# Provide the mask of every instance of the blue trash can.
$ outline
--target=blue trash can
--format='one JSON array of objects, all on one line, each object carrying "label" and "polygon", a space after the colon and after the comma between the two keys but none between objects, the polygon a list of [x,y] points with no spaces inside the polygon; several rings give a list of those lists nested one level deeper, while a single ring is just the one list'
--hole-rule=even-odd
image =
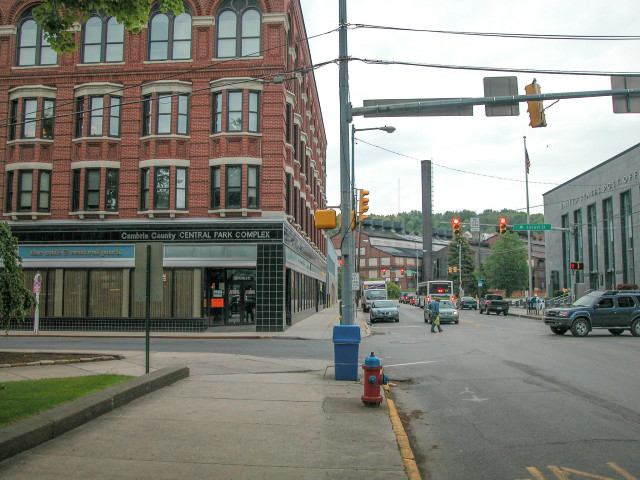
[{"label": "blue trash can", "polygon": [[360,340],[360,327],[356,325],[334,325],[333,334],[335,365],[335,380],[349,380],[358,381],[358,351]]}]

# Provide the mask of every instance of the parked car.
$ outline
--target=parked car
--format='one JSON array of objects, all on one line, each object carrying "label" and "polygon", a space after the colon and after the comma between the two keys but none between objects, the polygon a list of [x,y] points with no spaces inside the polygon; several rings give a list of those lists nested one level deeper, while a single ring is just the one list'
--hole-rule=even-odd
[{"label": "parked car", "polygon": [[459,308],[463,310],[465,308],[477,310],[477,304],[476,300],[472,297],[462,297],[460,300],[460,304]]},{"label": "parked car", "polygon": [[370,312],[370,323],[374,323],[378,321],[388,321],[399,322],[399,309],[397,304],[391,300],[376,300],[372,302]]},{"label": "parked car", "polygon": [[501,295],[492,294],[488,294],[480,301],[479,312],[480,314],[487,313],[487,315],[493,312],[498,314],[503,313],[505,316],[508,315],[509,306],[509,302],[503,299]]},{"label": "parked car", "polygon": [[[447,300],[441,300],[439,303],[439,307],[440,323],[452,323],[459,324],[459,313],[458,309],[455,304],[451,301]],[[434,320],[435,316],[431,311],[428,303],[424,310],[424,319],[426,323],[430,323]]]},{"label": "parked car", "polygon": [[640,337],[640,291],[614,291],[593,291],[575,301],[574,303],[566,307],[552,308],[547,310],[544,319],[544,323],[550,326],[551,331],[556,334],[561,335],[570,330],[573,335],[579,337],[585,336],[594,329],[606,329],[613,335],[620,335],[625,330],[629,330],[633,336]]}]

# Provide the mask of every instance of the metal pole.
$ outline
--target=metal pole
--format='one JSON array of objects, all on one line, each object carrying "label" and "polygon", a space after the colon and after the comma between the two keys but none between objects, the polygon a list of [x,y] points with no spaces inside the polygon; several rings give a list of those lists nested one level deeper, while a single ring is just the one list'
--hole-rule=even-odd
[{"label": "metal pole", "polygon": [[150,294],[151,290],[150,286],[151,280],[151,245],[147,243],[146,250],[146,291],[145,314],[145,357],[146,373],[149,373],[150,365],[150,346],[149,342],[150,328]]},{"label": "metal pole", "polygon": [[348,68],[347,33],[347,0],[339,0],[339,87],[340,109],[340,163],[341,197],[341,228],[343,239],[341,250],[343,260],[342,279],[343,325],[354,325],[353,292],[352,281],[354,266],[353,258],[354,248],[353,231],[351,227],[352,194],[350,186],[349,141],[349,125],[351,118],[349,100]]},{"label": "metal pole", "polygon": [[422,264],[423,272],[422,276],[424,281],[429,281],[433,279],[433,263],[432,240],[433,233],[432,224],[432,179],[431,160],[422,160],[421,165],[422,193],[422,204],[423,220],[422,224],[423,236],[423,260]]},{"label": "metal pole", "polygon": [[461,242],[459,238],[459,260],[458,264],[459,282],[459,295],[461,298],[462,294],[462,272],[461,251]]},{"label": "metal pole", "polygon": [[[531,263],[532,252],[531,247],[531,231],[529,230],[527,231],[528,245],[528,256],[527,260],[528,268],[528,274],[529,296],[533,296],[532,268]],[[528,168],[526,163],[528,155],[526,147],[526,136],[524,136],[525,162],[526,197],[527,217],[527,224],[530,224],[529,192],[528,185]]]}]

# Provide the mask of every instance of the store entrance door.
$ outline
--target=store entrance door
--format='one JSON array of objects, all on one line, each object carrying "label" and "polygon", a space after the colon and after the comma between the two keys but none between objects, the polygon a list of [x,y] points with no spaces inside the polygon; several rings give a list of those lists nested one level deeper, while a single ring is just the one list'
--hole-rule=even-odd
[{"label": "store entrance door", "polygon": [[255,270],[236,269],[229,269],[227,272],[228,283],[229,287],[226,302],[228,306],[227,317],[227,324],[248,324],[255,323]]}]

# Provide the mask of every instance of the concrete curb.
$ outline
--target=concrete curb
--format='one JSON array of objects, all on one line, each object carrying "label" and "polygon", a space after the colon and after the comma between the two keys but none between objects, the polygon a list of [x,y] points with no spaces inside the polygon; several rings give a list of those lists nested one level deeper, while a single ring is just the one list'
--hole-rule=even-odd
[{"label": "concrete curb", "polygon": [[421,476],[411,447],[410,442],[396,408],[394,401],[390,398],[389,391],[389,385],[384,386],[385,395],[389,409],[389,413],[390,419],[394,433],[395,433],[398,446],[408,480],[421,480]]},{"label": "concrete curb", "polygon": [[9,425],[0,430],[0,461],[34,447],[130,402],[146,394],[185,378],[189,376],[189,367],[166,367],[101,391],[60,406],[33,417],[22,420]]}]

